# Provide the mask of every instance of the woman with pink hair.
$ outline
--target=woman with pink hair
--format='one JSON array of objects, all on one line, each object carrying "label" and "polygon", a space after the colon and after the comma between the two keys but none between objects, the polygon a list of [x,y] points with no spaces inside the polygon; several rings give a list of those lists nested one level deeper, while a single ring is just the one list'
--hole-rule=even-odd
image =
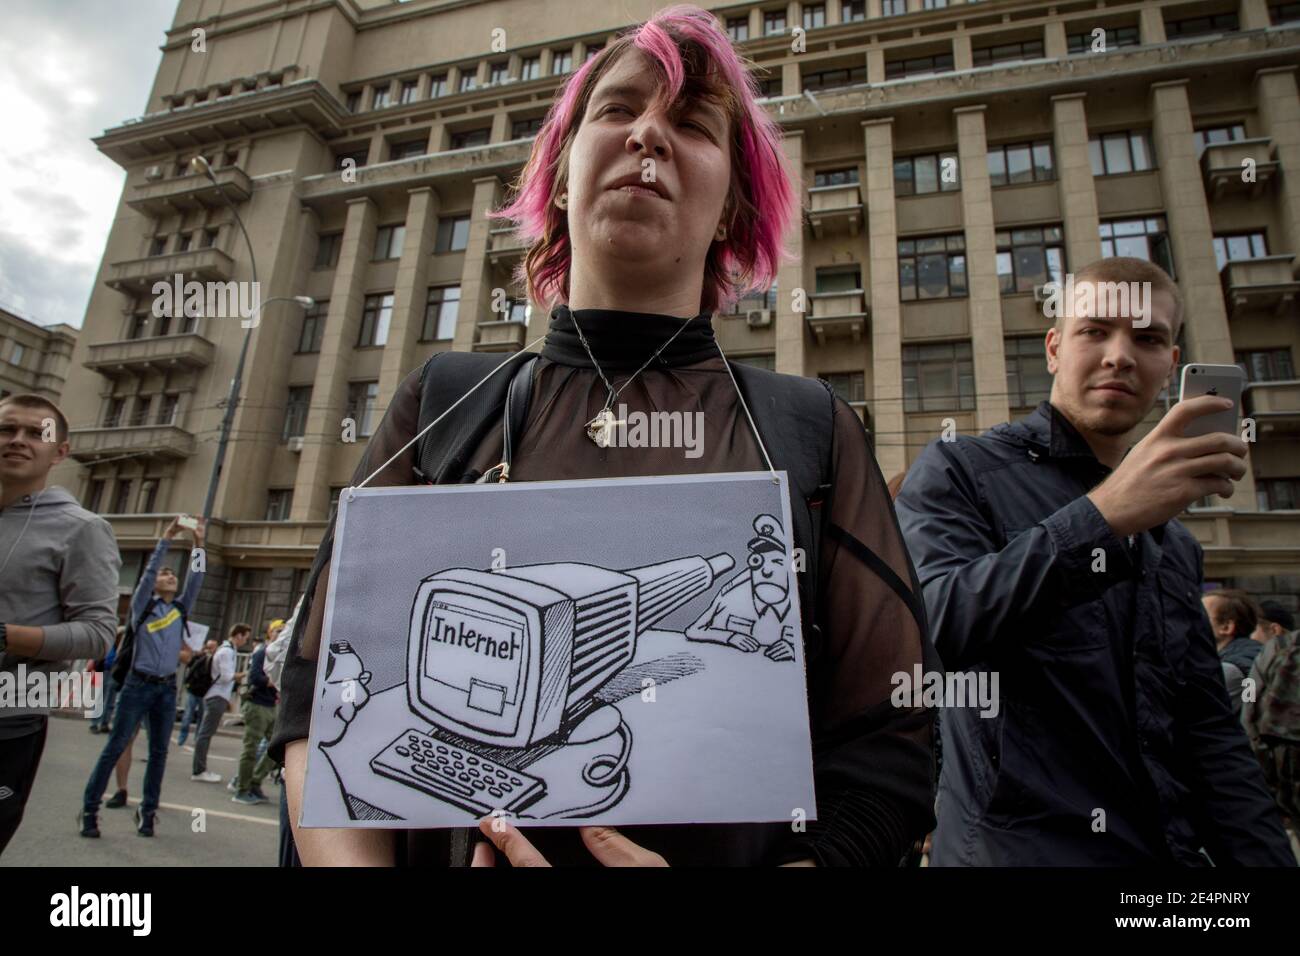
[{"label": "woman with pink hair", "polygon": [[[712,317],[750,290],[769,290],[785,253],[781,237],[802,223],[776,125],[759,104],[755,82],[713,15],[693,6],[674,6],[622,34],[569,78],[550,110],[510,201],[493,215],[513,222],[529,248],[517,274],[533,303],[550,306],[550,324],[535,370],[529,414],[508,466],[511,481],[765,470],[769,456],[713,334]],[[794,540],[812,556],[799,584],[809,594],[804,629],[818,818],[806,822],[794,807],[790,823],[564,829],[537,828],[525,834],[504,822],[485,821],[473,864],[574,864],[895,865],[934,822],[930,711],[891,702],[894,675],[933,667],[914,575],[861,419],[822,382],[750,368],[742,378],[799,399],[810,435],[784,434],[786,447],[818,449],[816,494],[793,501],[808,531]],[[326,561],[318,574],[305,624],[285,664],[281,718],[272,752],[283,746],[292,819],[297,820],[312,691],[328,578]],[[432,832],[369,830],[297,830],[300,854],[306,864],[447,860],[447,844]],[[413,484],[414,452],[401,450],[418,431],[421,375],[418,369],[400,386],[358,469],[358,480],[395,456],[370,484]],[[629,409],[701,416],[704,440],[694,456],[672,448],[612,447],[602,426],[615,401]],[[467,462],[463,480],[499,475],[504,428],[497,423]],[[737,653],[765,653],[775,662],[790,659],[788,646],[736,636]]]}]

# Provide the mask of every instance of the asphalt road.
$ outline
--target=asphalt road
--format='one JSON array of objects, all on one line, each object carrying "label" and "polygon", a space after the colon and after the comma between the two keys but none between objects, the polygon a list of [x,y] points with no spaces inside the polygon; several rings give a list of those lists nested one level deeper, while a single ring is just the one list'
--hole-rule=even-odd
[{"label": "asphalt road", "polygon": [[[85,719],[53,716],[50,725],[43,758],[21,827],[0,859],[0,867],[57,865],[62,866],[275,866],[277,862],[279,788],[268,778],[262,786],[271,803],[249,807],[232,802],[224,781],[236,771],[241,739],[223,731],[214,738],[209,753],[208,769],[223,776],[222,784],[210,784],[190,781],[191,754],[177,746],[173,729],[154,838],[144,838],[136,834],[133,817],[142,793],[145,764],[140,758],[147,749],[144,730],[136,740],[129,782],[129,805],[119,809],[100,809],[101,839],[80,838],[76,819],[88,777],[107,737],[89,734]],[[117,785],[111,780],[105,799]]]}]

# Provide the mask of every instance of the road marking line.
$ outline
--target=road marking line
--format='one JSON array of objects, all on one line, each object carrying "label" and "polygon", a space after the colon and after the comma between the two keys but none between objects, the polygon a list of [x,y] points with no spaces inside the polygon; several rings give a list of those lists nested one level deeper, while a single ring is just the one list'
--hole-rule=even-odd
[{"label": "road marking line", "polygon": [[[195,809],[201,809],[208,815],[278,827],[279,819],[269,819],[200,807],[192,807],[160,802],[159,807],[183,812],[189,814]],[[139,803],[132,799],[131,803]]]}]

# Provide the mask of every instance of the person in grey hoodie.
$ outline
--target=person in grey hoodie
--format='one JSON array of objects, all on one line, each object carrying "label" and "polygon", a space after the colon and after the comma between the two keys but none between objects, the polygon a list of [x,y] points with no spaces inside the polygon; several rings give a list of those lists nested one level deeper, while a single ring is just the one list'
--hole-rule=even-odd
[{"label": "person in grey hoodie", "polygon": [[[121,557],[110,524],[82,507],[65,488],[47,485],[49,471],[69,455],[68,424],[58,407],[42,396],[19,394],[0,399],[0,682],[31,688],[34,674],[49,687],[61,682],[56,675],[69,675],[74,659],[101,659],[113,645]],[[20,825],[45,745],[49,706],[28,706],[25,695],[0,694],[0,854]]]}]

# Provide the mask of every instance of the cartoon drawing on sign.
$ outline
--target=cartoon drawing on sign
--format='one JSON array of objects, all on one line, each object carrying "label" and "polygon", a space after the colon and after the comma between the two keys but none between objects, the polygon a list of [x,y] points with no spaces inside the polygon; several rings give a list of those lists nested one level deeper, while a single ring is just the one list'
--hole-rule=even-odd
[{"label": "cartoon drawing on sign", "polygon": [[794,661],[793,626],[786,620],[791,609],[790,582],[779,520],[770,515],[759,515],[754,522],[755,537],[748,542],[748,567],[722,588],[711,606],[684,633],[689,640],[725,643],[744,652],[754,652],[762,648],[765,656],[774,661]]},{"label": "cartoon drawing on sign", "polygon": [[[414,721],[367,754],[369,772],[480,817],[497,811],[532,820],[584,819],[617,805],[629,791],[633,736],[618,703],[638,696],[647,684],[657,686],[703,671],[700,657],[678,651],[633,665],[639,637],[706,592],[736,565],[729,553],[708,556],[693,555],[618,571],[580,562],[541,563],[491,571],[460,567],[446,568],[421,579],[410,608],[405,675],[405,711]],[[720,591],[709,611],[683,632],[656,629],[651,641],[669,635],[726,644],[737,633],[765,651],[772,660],[794,659],[789,614],[791,585],[779,522],[768,514],[753,521],[757,536],[749,542],[749,568]],[[369,674],[347,641],[330,643],[320,709],[327,718],[319,737],[319,748],[333,763],[353,719],[370,698]],[[361,798],[339,773],[339,785],[353,819],[398,818]]]}]

